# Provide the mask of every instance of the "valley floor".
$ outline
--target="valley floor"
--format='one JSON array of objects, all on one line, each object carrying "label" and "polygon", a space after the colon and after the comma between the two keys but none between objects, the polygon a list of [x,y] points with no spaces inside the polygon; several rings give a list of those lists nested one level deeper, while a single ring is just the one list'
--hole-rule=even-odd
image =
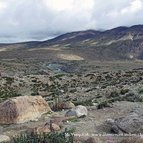
[{"label": "valley floor", "polygon": [[[70,120],[66,122],[62,123],[62,129],[67,128],[75,128],[75,134],[96,134],[94,135],[101,133],[112,134],[110,125],[106,122],[109,118],[111,120],[115,120],[122,117],[123,118],[127,116],[137,108],[143,108],[143,61],[118,61],[114,62],[96,61],[60,61],[60,62],[48,60],[24,59],[1,59],[0,62],[0,103],[10,98],[17,96],[32,95],[32,96],[41,95],[48,102],[51,107],[55,104],[56,98],[62,102],[70,101],[76,105],[82,105],[87,107],[88,111],[88,116],[84,118],[80,118],[75,120]],[[53,112],[52,114],[44,115],[40,120],[17,125],[2,125],[3,133],[9,136],[17,135],[21,132],[26,132],[31,129],[38,126],[42,126],[48,121],[55,118],[64,118],[65,112],[68,110],[60,110],[62,111]],[[141,118],[139,123],[142,123],[143,117],[139,116]],[[141,131],[143,129],[136,128]],[[117,143],[117,137],[116,140]]]}]

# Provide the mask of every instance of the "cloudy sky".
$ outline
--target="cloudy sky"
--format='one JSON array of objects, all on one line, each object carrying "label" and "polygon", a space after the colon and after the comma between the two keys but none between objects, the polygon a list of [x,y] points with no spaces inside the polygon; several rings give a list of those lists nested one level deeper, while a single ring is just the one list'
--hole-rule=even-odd
[{"label": "cloudy sky", "polygon": [[143,0],[0,0],[0,42],[16,42],[28,40],[42,40],[47,39],[66,32],[82,30],[89,29],[108,29],[119,26],[128,26],[138,24],[143,24]]}]

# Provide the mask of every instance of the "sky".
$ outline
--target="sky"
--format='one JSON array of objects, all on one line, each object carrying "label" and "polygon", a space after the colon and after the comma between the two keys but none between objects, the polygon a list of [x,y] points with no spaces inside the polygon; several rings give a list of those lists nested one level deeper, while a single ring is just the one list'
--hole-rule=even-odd
[{"label": "sky", "polygon": [[119,26],[128,26],[140,24],[143,24],[143,0],[0,0],[0,42],[2,43],[17,42],[39,40],[45,40],[67,32],[83,30],[91,29],[100,30],[104,30],[113,28]]}]

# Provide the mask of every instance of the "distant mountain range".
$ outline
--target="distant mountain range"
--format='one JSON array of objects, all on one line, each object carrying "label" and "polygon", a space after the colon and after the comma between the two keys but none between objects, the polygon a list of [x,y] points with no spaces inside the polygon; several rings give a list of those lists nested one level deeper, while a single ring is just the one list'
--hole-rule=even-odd
[{"label": "distant mountain range", "polygon": [[[1,44],[0,47],[2,49],[8,49],[8,51],[6,50],[2,50],[3,54],[6,52],[11,51],[13,51],[9,49],[20,50],[24,50],[23,51],[31,49],[35,49],[39,51],[39,52],[46,49],[44,48],[57,49],[62,49],[62,52],[70,54],[70,53],[75,54],[85,59],[98,60],[135,60],[140,59],[138,60],[143,60],[143,25],[133,25],[135,26],[127,27],[118,27],[110,30],[104,31],[100,31],[92,30],[73,32],[64,34],[57,37],[53,39],[42,42],[29,42],[14,44]],[[49,50],[48,52],[45,52],[45,54],[48,54]]]}]

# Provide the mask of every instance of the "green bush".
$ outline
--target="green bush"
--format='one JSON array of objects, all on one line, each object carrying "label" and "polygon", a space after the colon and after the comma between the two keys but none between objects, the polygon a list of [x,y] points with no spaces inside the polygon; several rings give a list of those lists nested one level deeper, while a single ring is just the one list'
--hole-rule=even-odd
[{"label": "green bush", "polygon": [[9,86],[1,87],[0,85],[0,102],[1,102],[10,98],[14,97],[21,96],[21,94],[17,93],[17,91],[13,88]]},{"label": "green bush", "polygon": [[141,88],[139,88],[138,91],[139,94],[143,94],[143,89]]},{"label": "green bush", "polygon": [[13,138],[13,142],[16,143],[73,143],[73,132],[74,131],[70,130],[65,129],[65,131],[60,133],[58,132],[52,132],[47,134],[35,135],[37,134],[29,135],[23,135]]},{"label": "green bush", "polygon": [[129,89],[121,89],[120,93],[123,95],[129,92]]}]

